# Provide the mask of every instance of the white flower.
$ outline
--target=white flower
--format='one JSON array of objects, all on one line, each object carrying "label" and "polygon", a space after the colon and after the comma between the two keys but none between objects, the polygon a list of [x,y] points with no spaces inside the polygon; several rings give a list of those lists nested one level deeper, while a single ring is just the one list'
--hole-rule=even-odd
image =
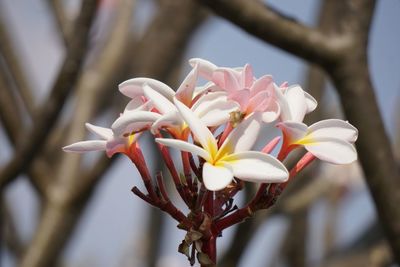
[{"label": "white flower", "polygon": [[116,153],[129,153],[129,148],[132,144],[136,142],[140,134],[132,134],[125,136],[121,137],[115,136],[111,129],[97,126],[87,123],[86,124],[87,129],[93,133],[101,137],[102,140],[93,140],[83,141],[77,142],[67,146],[63,147],[63,150],[67,152],[82,153],[94,151],[106,151],[107,156],[110,157]]},{"label": "white flower", "polygon": [[328,119],[315,123],[309,127],[303,123],[290,121],[279,123],[278,127],[282,129],[284,137],[284,147],[297,146],[302,146],[316,157],[325,161],[336,164],[345,164],[353,162],[357,159],[357,153],[353,145],[358,136],[358,132],[356,128],[347,122],[336,119]]},{"label": "white flower", "polygon": [[266,183],[287,181],[288,176],[288,172],[282,163],[270,155],[254,151],[249,151],[253,145],[258,135],[260,128],[260,119],[252,116],[241,123],[231,133],[226,139],[222,145],[218,149],[217,141],[213,135],[200,119],[187,107],[176,99],[175,104],[182,117],[188,125],[194,137],[201,145],[201,147],[181,140],[158,138],[155,140],[164,145],[176,148],[199,156],[206,161],[203,166],[203,182],[207,189],[215,191],[220,190],[224,188],[231,183],[234,177],[247,181]]},{"label": "white flower", "polygon": [[314,110],[317,106],[317,101],[310,95],[302,89],[299,85],[295,85],[287,87],[279,87],[275,85],[275,97],[276,97],[280,107],[280,121],[287,121],[302,122],[306,114]]}]

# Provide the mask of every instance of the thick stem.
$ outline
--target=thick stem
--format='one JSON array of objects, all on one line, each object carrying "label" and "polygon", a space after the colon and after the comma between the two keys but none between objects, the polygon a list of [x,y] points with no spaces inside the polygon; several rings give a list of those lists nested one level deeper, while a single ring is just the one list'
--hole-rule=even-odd
[{"label": "thick stem", "polygon": [[[217,233],[215,233],[211,231],[211,235],[205,240],[203,240],[203,244],[202,248],[203,252],[209,256],[210,260],[214,263],[216,263],[217,257],[216,252],[217,254],[216,247]],[[214,196],[214,192],[210,191],[207,192],[207,197],[206,201],[204,205],[204,212],[210,216],[211,220],[213,220],[214,214],[214,205],[215,201]],[[202,264],[201,266],[207,266]]]}]

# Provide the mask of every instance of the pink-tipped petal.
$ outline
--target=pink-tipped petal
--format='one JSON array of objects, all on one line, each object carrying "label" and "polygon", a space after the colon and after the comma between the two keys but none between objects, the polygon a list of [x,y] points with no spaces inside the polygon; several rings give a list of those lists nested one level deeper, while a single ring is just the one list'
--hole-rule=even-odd
[{"label": "pink-tipped petal", "polygon": [[253,71],[251,66],[250,64],[246,64],[243,69],[241,75],[241,80],[240,78],[241,84],[239,85],[243,88],[251,89],[250,88],[254,81]]},{"label": "pink-tipped petal", "polygon": [[[236,71],[232,69],[226,68],[219,68],[215,71],[215,75],[213,78],[214,83],[215,83],[221,87],[229,93],[233,93],[238,90],[242,89],[240,86],[239,81],[240,77]],[[221,73],[223,78],[223,82],[219,79],[221,79]]]},{"label": "pink-tipped petal", "polygon": [[268,91],[268,92],[272,90],[273,92],[273,80],[271,75],[265,75],[256,80],[253,84],[250,90],[251,92],[251,98],[260,92],[264,91]]},{"label": "pink-tipped petal", "polygon": [[198,64],[196,64],[192,70],[186,77],[179,87],[175,95],[176,98],[183,103],[188,106],[191,106],[194,90],[195,89],[198,76]]},{"label": "pink-tipped petal", "polygon": [[129,141],[128,138],[124,137],[118,137],[111,140],[107,142],[106,147],[106,153],[108,157],[112,157],[114,154],[118,153],[122,153],[126,151],[128,145],[133,143],[136,142],[136,141],[140,135],[141,134],[134,134],[133,138]]},{"label": "pink-tipped petal", "polygon": [[241,111],[245,112],[248,106],[250,98],[250,91],[247,89],[240,89],[229,94],[229,99],[235,101],[240,105]]}]

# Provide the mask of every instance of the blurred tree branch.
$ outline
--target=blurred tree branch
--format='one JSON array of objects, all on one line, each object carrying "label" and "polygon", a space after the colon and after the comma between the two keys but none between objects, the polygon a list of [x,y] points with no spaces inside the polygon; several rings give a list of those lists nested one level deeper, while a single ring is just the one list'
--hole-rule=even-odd
[{"label": "blurred tree branch", "polygon": [[17,177],[20,173],[29,168],[35,156],[38,152],[45,141],[56,121],[65,101],[78,77],[83,61],[87,46],[90,27],[93,20],[97,4],[96,0],[83,1],[81,12],[78,17],[76,23],[74,36],[71,40],[71,45],[67,52],[66,58],[55,81],[49,97],[34,118],[33,128],[28,134],[29,138],[22,139],[21,143],[19,143],[11,160],[0,172],[0,188],[2,188],[7,184]]},{"label": "blurred tree branch", "polygon": [[[13,86],[7,77],[6,72],[0,64],[0,119],[3,125],[8,138],[13,146],[16,146],[21,137],[23,137],[23,130],[20,128],[24,129],[23,120],[23,116],[21,111],[18,107],[18,102],[13,93]],[[46,163],[42,160],[36,159],[33,165],[28,171],[28,173],[35,188],[42,196],[45,190],[46,186],[46,181],[48,181],[51,174],[50,170]]]},{"label": "blurred tree branch", "polygon": [[0,224],[0,235],[2,237],[1,240],[4,240],[5,246],[14,256],[15,258],[19,258],[22,254],[24,249],[24,244],[16,227],[15,221],[12,213],[10,209],[9,205],[3,196],[0,196],[0,220],[3,220]]},{"label": "blurred tree branch", "polygon": [[22,68],[21,61],[18,57],[15,51],[15,46],[11,37],[11,36],[7,30],[7,27],[3,16],[0,15],[0,53],[4,60],[7,65],[11,75],[14,79],[17,89],[26,108],[29,113],[29,119],[33,115],[36,110],[36,106],[33,95],[33,90],[26,74],[26,70]]},{"label": "blurred tree branch", "polygon": [[204,0],[198,0],[221,16],[231,21],[252,34],[270,43],[291,53],[323,67],[331,77],[339,94],[346,116],[360,131],[360,136],[356,144],[366,179],[388,239],[397,261],[400,262],[400,210],[396,207],[400,200],[399,190],[400,186],[399,171],[386,133],[384,128],[368,71],[367,54],[368,35],[375,5],[375,0],[365,0],[340,1],[339,13],[341,18],[338,33],[334,35],[326,35],[306,27],[294,21],[281,16],[259,2],[238,0],[231,1],[219,0],[214,1]]},{"label": "blurred tree branch", "polygon": [[66,15],[64,10],[63,3],[59,0],[47,0],[48,5],[52,12],[53,17],[56,23],[56,31],[59,33],[62,40],[66,46],[67,48],[69,45],[69,37],[71,24]]}]

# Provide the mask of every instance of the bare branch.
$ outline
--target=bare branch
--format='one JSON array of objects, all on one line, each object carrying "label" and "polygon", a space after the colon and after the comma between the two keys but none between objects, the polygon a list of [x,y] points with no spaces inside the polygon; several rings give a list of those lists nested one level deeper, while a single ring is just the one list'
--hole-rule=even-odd
[{"label": "bare branch", "polygon": [[387,135],[385,131],[373,88],[368,68],[367,53],[367,43],[369,27],[375,2],[364,0],[355,0],[346,2],[348,12],[344,13],[347,27],[345,34],[352,34],[352,44],[346,51],[340,64],[327,68],[339,93],[346,116],[358,129],[361,133],[356,144],[360,159],[370,191],[376,205],[379,217],[396,259],[400,263],[400,211],[397,206],[400,201],[400,197],[398,193],[400,189],[400,173]]},{"label": "bare branch", "polygon": [[[139,76],[148,76],[162,80],[166,78],[168,73],[178,64],[188,39],[203,20],[205,16],[204,10],[197,4],[191,1],[161,0],[158,13],[147,30],[137,47],[135,59],[132,63],[132,74]],[[160,49],[160,40],[162,40],[162,49]],[[163,62],[163,64],[158,63]]]},{"label": "bare branch", "polygon": [[36,153],[39,151],[41,146],[45,141],[56,121],[65,101],[76,81],[81,68],[86,50],[90,27],[93,20],[97,4],[97,0],[83,1],[82,10],[77,20],[74,37],[71,41],[71,45],[68,50],[67,55],[48,99],[35,117],[33,128],[29,134],[30,138],[23,140],[16,150],[13,159],[4,167],[0,173],[0,188],[2,188],[30,166]]},{"label": "bare branch", "polygon": [[33,91],[27,78],[26,71],[22,67],[15,51],[15,45],[13,45],[11,36],[7,30],[6,24],[3,20],[5,16],[0,16],[0,53],[4,58],[5,61],[16,84],[22,99],[28,111],[32,115],[35,111],[35,105],[33,95],[32,96]]},{"label": "bare branch", "polygon": [[7,135],[10,140],[14,144],[18,142],[18,137],[21,133],[21,128],[22,130],[21,123],[23,120],[22,115],[19,109],[18,110],[18,105],[12,91],[13,87],[7,80],[6,74],[3,70],[2,66],[0,64],[0,118],[4,126]]},{"label": "bare branch", "polygon": [[[0,119],[2,122],[7,135],[12,145],[16,146],[20,139],[19,138],[23,133],[24,128],[23,125],[23,117],[20,111],[17,107],[18,105],[14,95],[12,91],[13,87],[8,80],[4,72],[0,69]],[[29,170],[28,173],[34,186],[42,196],[47,186],[46,182],[51,172],[46,163],[39,159],[36,159],[33,165]]]},{"label": "bare branch", "polygon": [[15,258],[19,258],[22,254],[24,249],[24,245],[21,237],[16,228],[15,221],[8,204],[4,197],[0,197],[0,220],[3,220],[2,223],[0,221],[1,228],[0,226],[0,232],[3,231],[2,227],[4,227],[4,237],[5,244],[10,251],[14,256]]},{"label": "bare branch", "polygon": [[337,37],[330,37],[322,33],[318,30],[307,27],[290,18],[284,16],[280,14],[260,1],[234,0],[196,0],[211,9],[217,14],[235,24],[244,30],[253,35],[286,51],[319,65],[326,65],[326,63],[335,61],[339,51],[337,48],[342,46],[343,40]]},{"label": "bare branch", "polygon": [[66,46],[67,48],[69,44],[69,34],[71,30],[70,27],[71,27],[71,23],[68,19],[66,15],[63,7],[63,3],[59,0],[47,0],[47,2],[51,10],[52,10],[53,16],[55,20],[57,28],[59,29],[60,35],[62,39]]}]

